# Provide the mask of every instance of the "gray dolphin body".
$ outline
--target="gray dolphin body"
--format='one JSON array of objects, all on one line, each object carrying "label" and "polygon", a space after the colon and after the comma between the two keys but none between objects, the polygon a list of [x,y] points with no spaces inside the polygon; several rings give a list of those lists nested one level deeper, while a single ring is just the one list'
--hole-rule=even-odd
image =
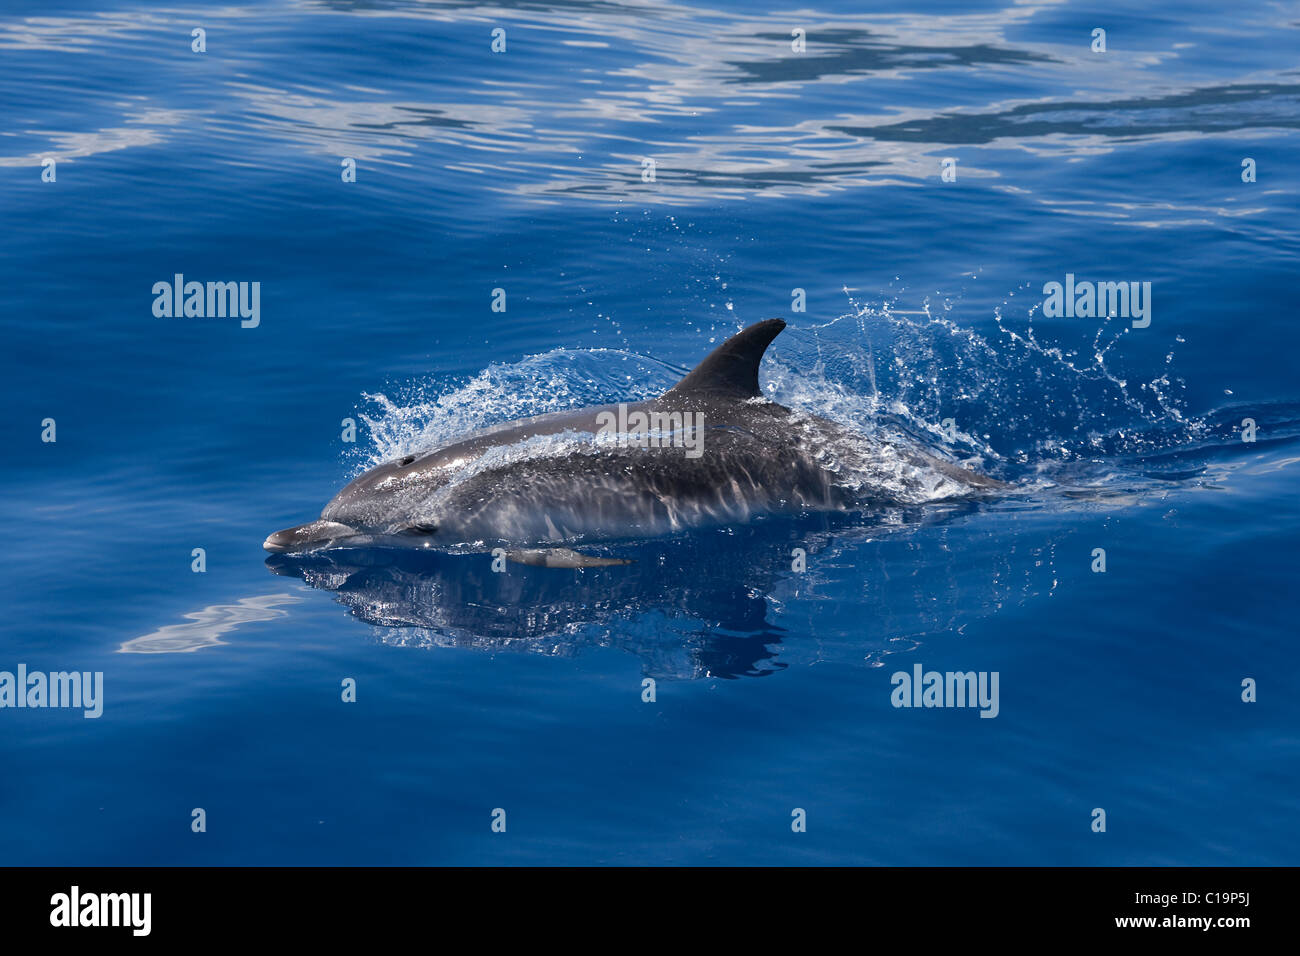
[{"label": "gray dolphin body", "polygon": [[[779,318],[760,322],[729,338],[666,394],[645,402],[595,407],[534,417],[473,433],[445,446],[381,465],[355,478],[326,505],[319,520],[278,532],[265,539],[264,548],[277,553],[352,547],[432,547],[473,550],[507,547],[517,561],[568,567],[622,562],[579,555],[566,547],[578,542],[653,536],[684,528],[739,523],[759,514],[847,511],[879,504],[905,504],[975,495],[1007,486],[920,450],[874,439],[850,428],[767,401],[758,388],[758,368],[766,348],[786,325]],[[612,433],[614,422],[656,422],[659,430]]]}]

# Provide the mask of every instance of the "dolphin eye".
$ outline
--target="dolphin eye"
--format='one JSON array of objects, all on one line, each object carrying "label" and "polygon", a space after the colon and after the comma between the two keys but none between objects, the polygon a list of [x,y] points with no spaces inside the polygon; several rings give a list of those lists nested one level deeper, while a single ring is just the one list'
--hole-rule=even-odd
[{"label": "dolphin eye", "polygon": [[415,461],[415,456],[409,455],[404,457],[398,462],[399,466],[405,467],[405,466],[409,465]]}]

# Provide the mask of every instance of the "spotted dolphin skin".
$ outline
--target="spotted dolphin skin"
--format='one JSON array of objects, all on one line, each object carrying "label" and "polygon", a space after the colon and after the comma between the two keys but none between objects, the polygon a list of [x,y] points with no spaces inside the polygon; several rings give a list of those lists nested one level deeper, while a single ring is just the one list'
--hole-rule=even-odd
[{"label": "spotted dolphin skin", "polygon": [[651,401],[559,412],[516,421],[466,435],[450,444],[382,464],[354,479],[326,505],[319,519],[272,534],[263,544],[268,552],[295,553],[334,548],[433,547],[455,550],[507,549],[512,559],[545,566],[571,567],[624,562],[578,554],[571,547],[587,542],[655,536],[685,528],[742,523],[757,515],[844,511],[972,496],[1006,486],[899,440],[888,441],[764,399],[758,385],[759,364],[769,344],[786,326],[780,318],[756,323],[725,341],[674,387]]}]

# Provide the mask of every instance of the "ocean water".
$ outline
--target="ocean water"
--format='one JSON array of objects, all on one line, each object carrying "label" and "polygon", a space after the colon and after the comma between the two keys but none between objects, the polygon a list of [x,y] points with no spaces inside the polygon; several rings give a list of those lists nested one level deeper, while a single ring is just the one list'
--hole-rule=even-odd
[{"label": "ocean water", "polygon": [[[0,670],[102,672],[102,710],[0,708],[0,862],[8,864],[1296,864],[1300,858],[1294,594],[1300,425],[1296,322],[1300,12],[1293,4],[881,3],[592,3],[278,2],[216,7],[55,1],[6,4],[0,15],[0,285],[5,291]],[[801,516],[617,544],[636,564],[578,571],[513,566],[497,575],[485,555],[342,551],[296,561],[262,551],[268,533],[313,518],[339,487],[369,465],[520,415],[657,394],[739,327],[775,315],[791,323],[770,349],[761,378],[772,399],[879,434],[907,435],[1012,484],[1012,493],[984,502],[923,502],[850,516]],[[260,283],[257,319],[155,316],[155,283],[186,280]],[[996,672],[998,709],[893,707],[894,673]],[[1074,280],[1150,283],[1146,318],[1050,315],[1044,285]]]}]

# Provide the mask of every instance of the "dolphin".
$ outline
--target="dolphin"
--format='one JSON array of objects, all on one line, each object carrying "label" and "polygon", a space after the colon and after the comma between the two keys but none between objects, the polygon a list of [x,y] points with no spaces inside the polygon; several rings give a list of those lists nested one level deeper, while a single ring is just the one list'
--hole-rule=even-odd
[{"label": "dolphin", "polygon": [[647,401],[558,412],[511,422],[465,435],[452,443],[381,464],[350,481],[324,508],[319,519],[271,534],[263,543],[267,552],[296,553],[338,548],[409,547],[465,551],[505,550],[510,561],[549,567],[583,567],[629,563],[574,551],[580,543],[651,537],[687,528],[741,524],[761,515],[856,511],[879,505],[912,504],[986,494],[1008,486],[900,440],[888,440],[767,400],[760,391],[758,371],[765,351],[786,324],[778,318],[758,322],[726,340],[666,393]]}]

